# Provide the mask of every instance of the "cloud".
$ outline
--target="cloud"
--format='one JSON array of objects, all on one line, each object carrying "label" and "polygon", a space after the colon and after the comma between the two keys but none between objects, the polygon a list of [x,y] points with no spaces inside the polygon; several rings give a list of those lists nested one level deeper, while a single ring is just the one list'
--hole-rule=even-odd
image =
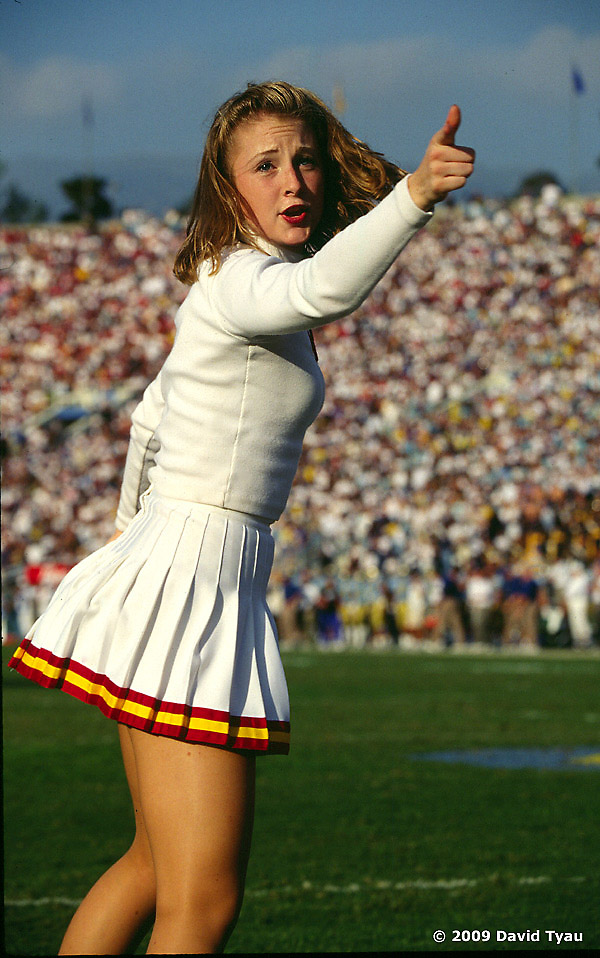
[{"label": "cloud", "polygon": [[63,156],[81,149],[81,96],[91,95],[96,116],[96,153],[104,158],[133,153],[170,154],[200,152],[210,118],[218,104],[247,81],[278,77],[309,87],[331,104],[335,86],[342,86],[348,106],[342,120],[355,133],[408,169],[418,162],[432,133],[442,124],[448,105],[457,101],[463,109],[462,141],[476,146],[480,166],[527,169],[550,164],[559,176],[569,170],[569,101],[572,63],[577,63],[586,83],[586,96],[580,98],[580,153],[584,167],[596,177],[597,111],[600,98],[600,32],[581,35],[566,27],[552,26],[516,43],[480,42],[471,44],[445,36],[390,36],[374,41],[275,47],[270,55],[258,54],[236,57],[230,63],[219,44],[199,51],[165,46],[159,56],[137,49],[133,55],[107,61],[62,56],[48,57],[26,67],[0,56],[0,122],[14,155],[38,152],[42,141],[46,155]]},{"label": "cloud", "polygon": [[316,45],[280,50],[262,63],[260,75],[285,77],[313,89],[330,103],[335,85],[342,85],[348,107],[343,119],[352,131],[408,168],[418,161],[431,135],[441,125],[452,101],[463,107],[463,141],[476,146],[480,166],[526,169],[549,166],[569,176],[571,68],[577,63],[586,83],[586,96],[579,98],[581,158],[590,176],[597,151],[597,110],[600,97],[600,32],[581,37],[565,26],[542,28],[534,35],[515,44],[489,42],[469,45],[444,36],[398,37],[334,46]]},{"label": "cloud", "polygon": [[390,99],[390,95],[425,99],[468,87],[478,94],[511,94],[517,97],[539,96],[554,101],[568,90],[572,62],[578,63],[591,93],[600,94],[600,33],[579,37],[566,27],[548,27],[519,46],[487,44],[469,47],[441,36],[395,37],[361,43],[307,45],[280,49],[268,58],[243,64],[238,61],[233,68],[215,51],[201,62],[185,53],[165,50],[149,71],[146,55],[108,64],[64,56],[47,57],[28,67],[16,66],[7,56],[0,56],[0,85],[4,113],[9,117],[54,118],[80,109],[82,93],[93,93],[95,103],[115,105],[133,91],[160,106],[163,101],[182,100],[182,91],[223,89],[243,85],[246,79],[285,78],[308,86],[329,97],[334,86],[342,83],[351,102],[372,104],[378,98]]},{"label": "cloud", "polygon": [[477,91],[510,91],[517,97],[533,95],[554,99],[568,89],[571,63],[577,61],[593,92],[600,93],[600,32],[580,38],[566,27],[550,27],[542,30],[521,46],[480,45],[469,48],[442,37],[393,37],[382,40],[333,46],[304,46],[279,51],[263,63],[264,75],[295,78],[322,89],[330,89],[333,84],[343,82],[348,89],[370,98],[375,94],[385,96],[391,88],[444,94],[446,87],[475,83]]},{"label": "cloud", "polygon": [[464,58],[466,68],[475,68],[486,84],[495,84],[500,88],[512,91],[515,95],[538,96],[555,102],[563,100],[569,89],[572,63],[577,62],[588,77],[590,89],[600,94],[600,75],[597,67],[600,62],[600,33],[593,34],[580,38],[567,28],[551,27],[539,32],[527,45],[520,48],[494,50],[493,48],[480,51],[474,55],[467,54]]},{"label": "cloud", "polygon": [[18,117],[30,120],[49,119],[67,115],[81,108],[82,95],[93,92],[95,102],[106,102],[118,98],[120,83],[113,69],[103,63],[92,63],[69,57],[51,57],[39,61],[29,68],[19,67],[12,64],[8,57],[2,56],[0,60],[0,83],[2,112],[7,119]]}]

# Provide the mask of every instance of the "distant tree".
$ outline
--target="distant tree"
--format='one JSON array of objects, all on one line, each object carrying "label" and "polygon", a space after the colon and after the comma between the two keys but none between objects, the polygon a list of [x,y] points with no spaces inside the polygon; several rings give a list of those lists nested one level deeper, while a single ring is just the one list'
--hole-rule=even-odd
[{"label": "distant tree", "polygon": [[525,194],[535,197],[539,196],[544,186],[549,184],[558,185],[565,192],[565,188],[554,174],[548,171],[538,171],[529,175],[523,179],[517,192],[517,196]]},{"label": "distant tree", "polygon": [[61,182],[61,189],[72,205],[72,209],[61,217],[62,222],[83,221],[94,222],[100,219],[104,219],[114,215],[113,203],[103,194],[107,186],[107,182],[104,178],[80,176]]},{"label": "distant tree", "polygon": [[192,193],[187,200],[175,207],[175,211],[182,217],[187,219],[191,212],[193,204],[194,195]]},{"label": "distant tree", "polygon": [[7,195],[0,212],[0,221],[7,223],[37,223],[44,222],[48,217],[48,209],[43,203],[31,199],[23,194],[14,184],[10,184],[7,189]]},{"label": "distant tree", "polygon": [[[48,210],[45,205],[24,195],[15,184],[10,183],[0,189],[0,222],[9,223],[38,223],[44,221],[48,218]],[[6,165],[0,162],[0,179],[5,175]]]}]

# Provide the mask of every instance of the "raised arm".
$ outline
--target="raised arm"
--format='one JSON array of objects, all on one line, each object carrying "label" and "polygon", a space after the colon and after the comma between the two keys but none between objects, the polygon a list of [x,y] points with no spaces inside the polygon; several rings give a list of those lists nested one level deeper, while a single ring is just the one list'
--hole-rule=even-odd
[{"label": "raised arm", "polygon": [[213,302],[224,328],[236,335],[249,338],[295,332],[321,326],[350,313],[360,305],[412,237],[432,216],[416,206],[407,189],[406,180],[402,180],[380,204],[329,240],[312,258],[293,263],[283,261],[275,255],[268,257],[257,251],[237,251],[230,255],[214,278],[211,291]]},{"label": "raised arm", "polygon": [[461,113],[458,105],[452,105],[449,110],[444,126],[433,136],[418,168],[411,176],[408,183],[409,192],[416,205],[424,210],[431,210],[435,204],[446,198],[449,192],[462,188],[466,183],[474,168],[475,153],[473,149],[455,145],[455,136],[461,121]]},{"label": "raised arm", "polygon": [[294,263],[246,250],[234,252],[227,258],[211,284],[213,303],[224,328],[235,335],[249,338],[295,332],[321,326],[349,314],[361,304],[417,231],[428,222],[433,206],[450,192],[463,186],[473,167],[474,155],[472,150],[452,145],[460,120],[460,110],[452,106],[443,128],[434,135],[417,170],[398,183],[387,197],[373,209],[340,232],[311,258]]}]

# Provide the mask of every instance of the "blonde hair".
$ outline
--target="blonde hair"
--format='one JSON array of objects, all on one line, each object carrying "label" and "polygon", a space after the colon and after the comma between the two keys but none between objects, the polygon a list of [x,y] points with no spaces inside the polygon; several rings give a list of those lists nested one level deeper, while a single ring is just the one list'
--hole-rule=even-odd
[{"label": "blonde hair", "polygon": [[205,260],[211,260],[211,274],[219,270],[223,250],[241,241],[252,247],[257,244],[245,227],[245,216],[228,167],[228,155],[234,131],[241,122],[265,113],[297,117],[308,123],[316,139],[323,165],[325,194],[323,216],[306,246],[307,253],[313,253],[335,234],[373,207],[406,173],[348,132],[323,102],[311,92],[282,81],[269,81],[258,84],[248,84],[247,89],[231,97],[217,111],[208,134],[187,227],[186,238],[176,257],[173,273],[184,283],[190,285],[196,281],[198,267]]}]

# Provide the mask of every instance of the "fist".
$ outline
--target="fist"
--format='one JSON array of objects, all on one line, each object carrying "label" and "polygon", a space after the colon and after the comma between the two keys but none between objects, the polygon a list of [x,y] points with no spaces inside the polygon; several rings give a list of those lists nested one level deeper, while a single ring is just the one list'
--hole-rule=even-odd
[{"label": "fist", "polygon": [[432,137],[420,165],[410,177],[408,187],[411,197],[417,206],[424,210],[431,210],[435,204],[445,199],[449,192],[462,188],[473,171],[475,156],[474,149],[455,145],[455,136],[461,121],[461,114],[458,105],[452,105],[449,110],[444,126]]}]

